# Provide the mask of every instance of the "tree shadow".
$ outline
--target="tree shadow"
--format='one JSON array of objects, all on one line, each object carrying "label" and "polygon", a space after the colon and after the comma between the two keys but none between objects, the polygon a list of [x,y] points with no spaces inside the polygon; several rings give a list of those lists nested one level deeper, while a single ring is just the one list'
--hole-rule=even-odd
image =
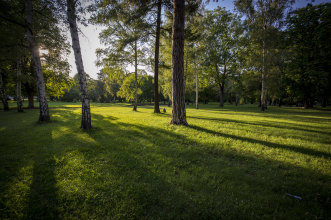
[{"label": "tree shadow", "polygon": [[56,164],[52,155],[48,155],[49,153],[39,154],[34,160],[34,164],[32,182],[30,189],[28,203],[26,212],[27,214],[26,219],[59,219],[58,203],[56,182],[55,175],[55,168]]},{"label": "tree shadow", "polygon": [[244,142],[247,142],[255,144],[255,143],[263,145],[272,148],[276,148],[288,150],[295,152],[313,156],[322,157],[329,159],[331,158],[331,154],[326,152],[322,152],[311,149],[296,146],[292,145],[287,145],[274,143],[245,137],[238,136],[230,134],[227,134],[215,131],[200,127],[196,125],[190,125],[190,128],[192,128],[198,131],[208,133],[214,135],[215,135],[226,138],[230,138],[236,140],[240,140]]},{"label": "tree shadow", "polygon": [[314,130],[298,127],[298,125],[296,126],[286,125],[291,123],[282,122],[281,125],[277,124],[275,124],[272,122],[267,122],[263,123],[253,122],[242,121],[224,118],[214,118],[204,117],[198,116],[200,117],[192,116],[188,116],[188,118],[192,118],[197,119],[214,121],[221,122],[225,122],[241,124],[250,125],[267,127],[283,129],[289,129],[297,131],[301,131],[305,132],[322,134],[326,135],[331,136],[331,133],[319,130]]}]

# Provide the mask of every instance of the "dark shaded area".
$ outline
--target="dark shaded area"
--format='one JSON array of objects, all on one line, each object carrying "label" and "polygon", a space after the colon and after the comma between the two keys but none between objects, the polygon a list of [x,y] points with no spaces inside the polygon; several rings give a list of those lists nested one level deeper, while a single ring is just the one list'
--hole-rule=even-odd
[{"label": "dark shaded area", "polygon": [[[37,155],[39,158],[36,157],[33,172],[33,178],[32,183],[30,189],[30,196],[28,202],[28,206],[26,212],[27,214],[26,219],[58,219],[58,204],[56,183],[55,174],[55,162],[51,155],[41,153]],[[44,157],[39,157],[41,156],[46,156]]]}]

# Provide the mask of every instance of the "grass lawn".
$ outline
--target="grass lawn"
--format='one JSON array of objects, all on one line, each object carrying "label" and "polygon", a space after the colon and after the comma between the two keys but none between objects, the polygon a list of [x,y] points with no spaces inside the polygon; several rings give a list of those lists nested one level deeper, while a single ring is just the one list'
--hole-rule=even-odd
[{"label": "grass lawn", "polygon": [[[278,219],[329,219],[331,214],[331,111],[326,111],[271,107],[264,114],[255,106],[247,105],[239,107],[227,105],[221,109],[215,104],[201,105],[201,109],[195,110],[191,104],[187,109],[188,127],[169,125],[172,110],[166,106],[167,114],[154,115],[152,106],[138,107],[138,112],[134,112],[127,105],[93,103],[91,108],[93,129],[87,133],[80,129],[80,104],[52,102],[50,106],[51,122],[41,124],[36,122],[39,115],[39,110],[27,110],[23,113],[18,113],[14,110],[7,112],[0,111],[0,219],[88,219],[241,219],[271,218]],[[301,196],[301,200],[287,194]]]}]

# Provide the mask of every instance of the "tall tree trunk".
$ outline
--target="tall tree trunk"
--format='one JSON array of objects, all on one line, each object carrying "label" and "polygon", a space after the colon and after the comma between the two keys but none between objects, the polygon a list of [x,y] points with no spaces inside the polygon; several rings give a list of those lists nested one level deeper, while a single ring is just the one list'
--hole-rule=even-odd
[{"label": "tall tree trunk", "polygon": [[18,58],[17,63],[17,83],[16,94],[17,104],[17,108],[18,112],[23,112],[23,107],[21,91],[21,73],[22,67],[20,58]]},{"label": "tall tree trunk", "polygon": [[[266,82],[265,65],[265,36],[264,37],[263,35],[262,50],[262,79],[261,96],[261,111],[265,111],[266,109]],[[264,30],[264,36],[265,34],[266,28],[266,27],[265,23],[263,28]]]},{"label": "tall tree trunk", "polygon": [[195,65],[196,79],[196,109],[199,109],[198,95],[199,91],[199,85],[198,72],[196,67],[196,63]]},{"label": "tall tree trunk", "polygon": [[224,107],[224,89],[223,85],[219,84],[219,90],[220,100],[219,107]]},{"label": "tall tree trunk", "polygon": [[226,64],[224,60],[224,69],[223,76],[219,74],[221,74],[219,70],[219,68],[217,64],[215,64],[215,70],[218,77],[219,94],[220,98],[219,107],[224,107],[224,87],[225,83],[226,69]]},{"label": "tall tree trunk", "polygon": [[324,108],[327,106],[328,96],[326,95],[322,98],[321,107],[325,107]]},{"label": "tall tree trunk", "polygon": [[28,97],[28,107],[29,109],[33,109],[34,107],[34,94],[33,90],[29,90],[27,93]]},{"label": "tall tree trunk", "polygon": [[184,41],[185,7],[185,0],[174,0],[173,3],[174,8],[173,9],[173,22],[172,45],[172,79],[172,117],[171,124],[182,125],[188,125],[186,120],[185,99],[185,93],[184,70]]},{"label": "tall tree trunk", "polygon": [[155,50],[155,67],[154,65],[155,70],[154,75],[154,113],[160,113],[159,102],[158,82],[159,64],[159,52],[160,34],[161,19],[162,1],[160,0],[158,0],[157,19],[156,24],[157,22],[156,31]]},{"label": "tall tree trunk", "polygon": [[138,65],[137,60],[137,41],[135,41],[134,51],[135,55],[135,92],[134,96],[135,94],[134,104],[133,111],[137,111],[138,95],[137,93],[138,91],[137,73],[138,70],[137,69]]},{"label": "tall tree trunk", "polygon": [[91,121],[90,104],[88,96],[88,92],[85,73],[82,58],[79,39],[76,20],[76,15],[75,0],[67,0],[67,15],[70,28],[70,30],[72,41],[72,46],[74,53],[75,57],[75,61],[78,73],[78,77],[80,86],[82,105],[82,115],[81,128],[85,129],[86,130],[91,128]]},{"label": "tall tree trunk", "polygon": [[3,81],[1,71],[0,73],[0,94],[4,109],[4,111],[8,111],[9,109],[7,98],[7,94],[5,92],[4,83]]},{"label": "tall tree trunk", "polygon": [[40,58],[39,50],[38,46],[35,41],[32,30],[32,4],[31,0],[26,0],[25,2],[26,14],[26,34],[29,44],[32,55],[35,70],[37,81],[38,96],[40,113],[39,120],[40,121],[49,121],[50,119],[48,105],[46,97],[46,93],[44,80],[42,70]]},{"label": "tall tree trunk", "polygon": [[[28,96],[28,108],[30,109],[34,109],[34,99],[35,89],[33,85],[33,83],[26,82],[24,85],[24,86],[26,90],[26,92]],[[33,60],[31,60],[30,65],[30,70],[32,74],[35,74],[34,69],[35,69],[34,67]]]}]

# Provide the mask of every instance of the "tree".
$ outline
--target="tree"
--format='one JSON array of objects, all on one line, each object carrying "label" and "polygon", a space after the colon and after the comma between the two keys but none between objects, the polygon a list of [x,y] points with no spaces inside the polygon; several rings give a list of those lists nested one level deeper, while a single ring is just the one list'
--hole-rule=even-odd
[{"label": "tree", "polygon": [[113,1],[99,1],[95,6],[97,13],[92,17],[92,21],[98,24],[107,25],[107,28],[100,34],[100,38],[104,43],[110,47],[104,50],[99,50],[99,54],[102,54],[107,57],[104,60],[108,66],[110,62],[112,67],[125,66],[129,64],[134,67],[135,77],[135,86],[134,90],[135,96],[133,110],[137,112],[138,96],[138,65],[144,63],[144,57],[140,55],[144,49],[144,44],[148,39],[150,26],[144,19],[148,10],[143,10],[147,5],[145,1],[139,1],[135,2],[129,1],[123,1],[119,2]]},{"label": "tree", "polygon": [[2,75],[2,71],[0,70],[1,71],[0,74],[0,94],[3,105],[4,111],[8,111],[9,110],[7,98],[7,95],[5,91],[3,79]]},{"label": "tree", "polygon": [[42,70],[38,46],[35,41],[32,29],[32,4],[31,0],[26,0],[25,2],[26,16],[26,33],[27,39],[29,43],[31,52],[33,59],[35,71],[37,78],[38,95],[40,112],[39,121],[49,121],[50,119],[47,100],[46,97],[46,93],[44,80]]},{"label": "tree", "polygon": [[[120,89],[117,93],[117,95],[123,98],[125,98],[125,100],[129,102],[134,101],[137,99],[138,99],[138,94],[139,96],[142,92],[140,88],[138,90],[138,86],[136,86],[136,82],[139,84],[141,80],[141,78],[136,78],[136,74],[130,73],[124,79],[123,83],[120,88]],[[137,91],[136,89],[137,87]]]},{"label": "tree", "polygon": [[82,108],[82,113],[81,128],[87,130],[91,128],[91,121],[90,104],[88,96],[88,92],[87,88],[86,77],[83,64],[80,46],[78,33],[76,12],[76,1],[74,0],[67,0],[67,16],[69,24],[72,41],[72,47],[74,51],[76,67],[77,67],[79,82],[81,94]]},{"label": "tree", "polygon": [[281,20],[284,18],[284,14],[286,10],[293,1],[291,0],[276,0],[272,1],[268,0],[236,0],[235,3],[237,10],[246,16],[246,20],[250,27],[250,32],[251,38],[254,44],[258,47],[258,51],[260,51],[256,55],[260,57],[257,68],[261,74],[261,110],[264,111],[267,106],[267,85],[266,83],[270,66],[267,65],[271,55],[269,52],[270,46],[269,42],[272,41],[270,33],[274,28],[280,28],[281,24],[282,24]]},{"label": "tree", "polygon": [[185,14],[185,0],[174,0],[173,7],[174,5],[173,14],[173,18],[172,51],[172,103],[172,117],[171,124],[180,125],[188,125],[186,120],[185,99],[185,93],[184,70],[184,36]]},{"label": "tree", "polygon": [[238,65],[238,50],[240,49],[238,43],[242,33],[241,23],[239,18],[235,15],[219,7],[212,11],[207,11],[204,21],[205,31],[204,36],[205,36],[203,44],[205,53],[204,64],[206,67],[206,71],[211,79],[213,81],[217,84],[219,91],[219,106],[224,107],[224,97],[225,85],[229,76],[234,76]]},{"label": "tree", "polygon": [[296,97],[298,102],[303,102],[305,108],[313,107],[314,101],[319,100],[326,106],[326,103],[330,95],[331,75],[330,67],[331,51],[329,40],[331,33],[330,19],[331,11],[331,4],[328,3],[314,6],[310,5],[306,7],[295,11],[290,14],[287,21],[288,25],[287,31],[288,43],[288,48],[289,53],[286,70],[286,74],[288,82],[287,90],[290,94],[289,95]]},{"label": "tree", "polygon": [[158,0],[157,5],[157,12],[156,31],[155,44],[154,69],[154,113],[160,113],[159,102],[159,85],[158,81],[159,75],[159,51],[160,37],[161,17],[162,5],[162,1],[160,0]]},{"label": "tree", "polygon": [[21,91],[21,68],[22,70],[21,66],[22,66],[20,57],[18,55],[17,66],[17,90],[16,94],[17,104],[17,108],[18,112],[23,112],[23,107]]}]

